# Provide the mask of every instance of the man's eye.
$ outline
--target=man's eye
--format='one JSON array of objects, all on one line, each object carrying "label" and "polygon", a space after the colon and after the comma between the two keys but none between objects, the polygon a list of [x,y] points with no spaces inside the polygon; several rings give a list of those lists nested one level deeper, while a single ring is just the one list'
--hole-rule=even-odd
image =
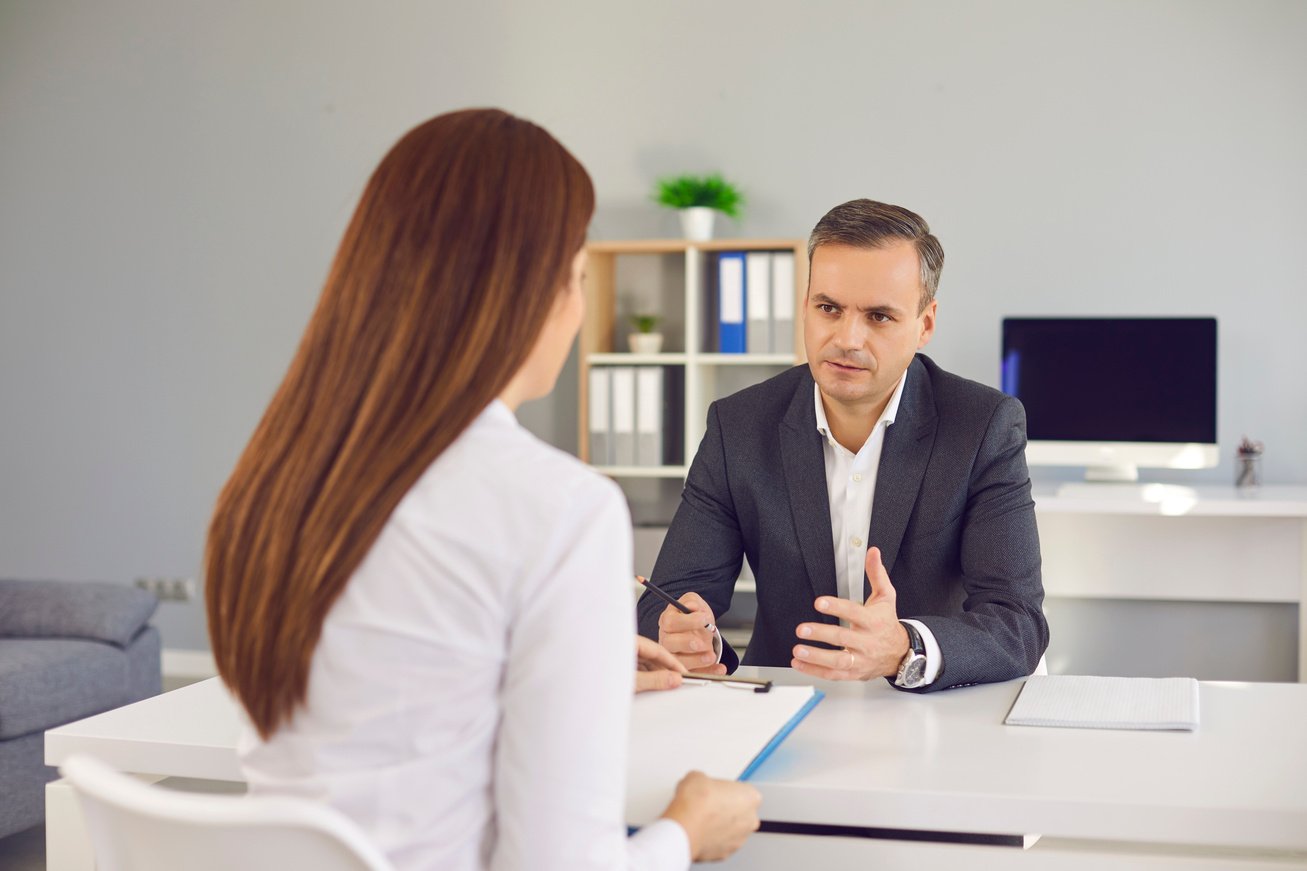
[{"label": "man's eye", "polygon": [[837,310],[835,306],[830,304],[819,304],[818,307],[821,311],[828,314],[834,314]]},{"label": "man's eye", "polygon": [[892,320],[887,314],[880,312],[873,312],[870,316],[873,321],[879,323],[886,323]]}]

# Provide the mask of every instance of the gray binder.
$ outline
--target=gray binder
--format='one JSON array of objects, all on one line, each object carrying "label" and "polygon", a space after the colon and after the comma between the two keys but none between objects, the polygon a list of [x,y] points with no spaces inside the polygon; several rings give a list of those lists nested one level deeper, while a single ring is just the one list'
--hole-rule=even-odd
[{"label": "gray binder", "polygon": [[772,325],[772,253],[764,251],[751,251],[746,254],[745,283],[747,326],[745,352],[753,354],[770,353],[773,348]]},{"label": "gray binder", "polygon": [[636,463],[641,466],[658,466],[663,464],[663,385],[664,375],[662,367],[645,366],[637,368],[636,401]]},{"label": "gray binder", "polygon": [[631,466],[636,464],[636,367],[618,366],[610,369],[612,392],[611,408],[612,416],[612,464],[618,466]]},{"label": "gray binder", "polygon": [[776,353],[794,354],[794,326],[796,293],[795,282],[795,261],[793,252],[777,252],[772,255],[771,264],[772,320],[772,351]]}]

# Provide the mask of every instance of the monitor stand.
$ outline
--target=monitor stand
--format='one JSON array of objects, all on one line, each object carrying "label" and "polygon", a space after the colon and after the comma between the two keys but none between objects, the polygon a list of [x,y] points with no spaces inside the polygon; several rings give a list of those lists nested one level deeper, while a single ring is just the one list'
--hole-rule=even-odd
[{"label": "monitor stand", "polygon": [[1139,478],[1138,465],[1125,463],[1127,464],[1097,465],[1087,467],[1085,474],[1085,481],[1090,482],[1129,483],[1137,482]]}]

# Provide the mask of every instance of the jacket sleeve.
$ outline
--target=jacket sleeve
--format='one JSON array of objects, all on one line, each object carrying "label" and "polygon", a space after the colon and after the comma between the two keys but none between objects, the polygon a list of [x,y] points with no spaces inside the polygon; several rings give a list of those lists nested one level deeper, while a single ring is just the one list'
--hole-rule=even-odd
[{"label": "jacket sleeve", "polygon": [[961,615],[947,617],[929,616],[918,618],[931,629],[943,654],[943,669],[935,681],[921,692],[977,683],[1002,681],[1032,674],[1048,645],[1049,631],[1042,610],[1043,593],[1039,544],[1029,475],[1025,459],[1026,425],[1024,409],[1016,398],[1006,397],[996,407],[978,451],[969,484],[960,545],[961,578],[965,593]]},{"label": "jacket sleeve", "polygon": [[[650,579],[677,598],[688,592],[696,592],[707,602],[718,620],[728,611],[743,559],[742,538],[729,487],[722,432],[717,403],[709,407],[705,434],[690,468],[679,506],[668,531]],[[654,595],[641,596],[637,606],[639,633],[654,640],[658,639],[658,618],[665,606]],[[732,671],[739,665],[738,656],[724,640],[721,661]]]}]

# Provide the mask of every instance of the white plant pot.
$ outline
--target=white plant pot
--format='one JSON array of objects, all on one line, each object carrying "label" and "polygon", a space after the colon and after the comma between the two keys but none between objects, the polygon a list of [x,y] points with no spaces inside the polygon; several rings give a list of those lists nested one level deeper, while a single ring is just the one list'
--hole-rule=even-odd
[{"label": "white plant pot", "polygon": [[660,333],[629,333],[628,339],[631,352],[638,354],[658,354],[661,350],[664,336]]},{"label": "white plant pot", "polygon": [[708,207],[692,207],[679,210],[684,236],[689,241],[707,241],[712,239],[715,210]]}]

